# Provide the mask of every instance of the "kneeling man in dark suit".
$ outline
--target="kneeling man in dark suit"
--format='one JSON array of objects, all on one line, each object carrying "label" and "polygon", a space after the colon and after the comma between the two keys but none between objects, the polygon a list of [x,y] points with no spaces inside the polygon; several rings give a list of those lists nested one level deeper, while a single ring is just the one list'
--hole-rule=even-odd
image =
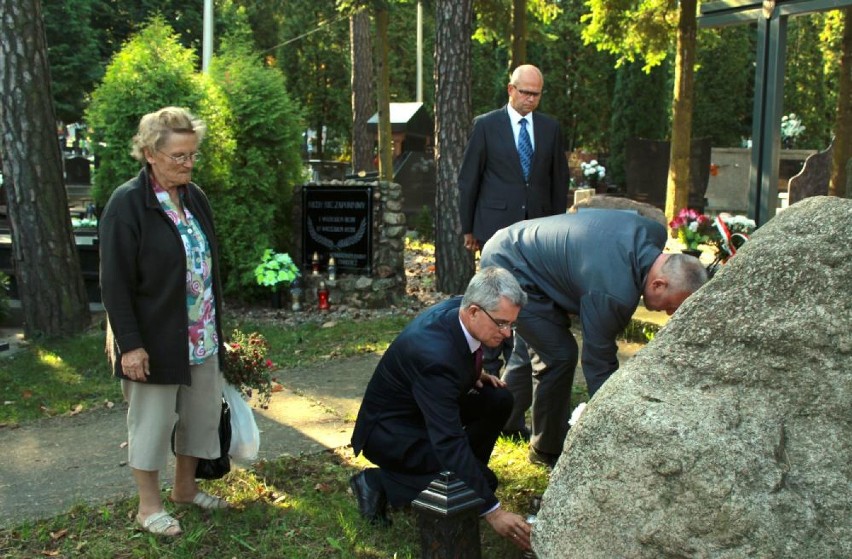
[{"label": "kneeling man in dark suit", "polygon": [[529,526],[522,517],[502,509],[494,493],[499,481],[487,465],[501,429],[512,410],[513,398],[503,382],[481,370],[481,346],[496,347],[513,334],[515,320],[527,296],[507,270],[493,267],[483,269],[472,278],[463,297],[456,297],[433,306],[422,313],[406,327],[385,352],[367,387],[353,432],[352,443],[356,456],[361,452],[378,467],[365,470],[352,477],[350,482],[362,515],[372,522],[387,523],[386,510],[388,503],[396,508],[408,505],[443,471],[452,471],[485,501],[481,513],[497,533],[512,540],[520,549],[529,549]]}]

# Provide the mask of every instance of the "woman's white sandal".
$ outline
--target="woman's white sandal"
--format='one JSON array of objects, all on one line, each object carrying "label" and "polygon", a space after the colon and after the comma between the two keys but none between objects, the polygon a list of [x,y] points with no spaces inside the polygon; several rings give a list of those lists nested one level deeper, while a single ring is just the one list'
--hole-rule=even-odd
[{"label": "woman's white sandal", "polygon": [[[150,515],[143,520],[137,515],[136,520],[141,529],[155,535],[174,537],[181,535],[182,531],[179,522],[163,509]],[[177,531],[171,531],[175,527]]]}]

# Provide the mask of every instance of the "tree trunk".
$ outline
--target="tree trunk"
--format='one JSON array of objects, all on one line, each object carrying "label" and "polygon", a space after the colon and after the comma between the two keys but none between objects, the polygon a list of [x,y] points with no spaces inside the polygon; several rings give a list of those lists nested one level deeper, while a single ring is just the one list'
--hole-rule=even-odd
[{"label": "tree trunk", "polygon": [[383,8],[376,11],[377,61],[378,125],[379,165],[379,180],[393,181],[393,143],[389,111],[390,98],[389,85],[388,52],[388,20],[389,16],[387,8]]},{"label": "tree trunk", "polygon": [[13,263],[25,320],[26,336],[54,336],[74,334],[87,328],[90,322],[87,298],[71,226],[51,94],[44,28],[39,0],[0,0],[0,100],[0,124],[2,160],[13,246]]},{"label": "tree trunk", "polygon": [[687,206],[691,181],[690,172],[691,136],[694,89],[694,69],[696,58],[696,34],[697,25],[696,16],[697,0],[681,0],[680,5],[676,51],[670,163],[667,186],[666,207],[666,216],[668,220],[673,219],[679,210]]},{"label": "tree trunk", "polygon": [[471,54],[472,0],[435,0],[435,26],[436,30],[434,74],[435,78],[435,137],[437,170],[436,175],[435,233],[436,241],[436,286],[439,291],[450,294],[462,293],[474,272],[474,262],[469,252],[464,249],[461,232],[457,184],[457,172],[460,167],[471,124]]},{"label": "tree trunk", "polygon": [[526,20],[526,12],[527,0],[513,0],[512,5],[512,25],[511,48],[511,58],[509,62],[509,71],[511,72],[517,67],[526,63],[526,39],[527,35]]},{"label": "tree trunk", "polygon": [[850,176],[850,166],[852,166],[852,8],[846,8],[843,12],[844,22],[844,29],[841,47],[841,60],[839,82],[834,144],[832,158],[832,170],[829,188],[829,195],[852,198],[852,176]]},{"label": "tree trunk", "polygon": [[365,10],[361,10],[350,17],[350,37],[352,108],[353,118],[352,141],[352,172],[356,174],[360,172],[370,172],[375,170],[373,148],[373,139],[368,131],[367,122],[375,111],[375,101],[373,89],[373,77],[372,46],[369,13]]}]

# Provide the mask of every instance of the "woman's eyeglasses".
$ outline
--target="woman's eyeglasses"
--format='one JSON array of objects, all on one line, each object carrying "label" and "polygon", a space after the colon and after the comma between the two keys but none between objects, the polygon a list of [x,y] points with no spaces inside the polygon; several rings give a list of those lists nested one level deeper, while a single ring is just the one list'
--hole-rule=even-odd
[{"label": "woman's eyeglasses", "polygon": [[161,153],[165,155],[169,158],[175,163],[179,165],[184,165],[188,161],[197,162],[201,156],[200,152],[193,152],[193,153],[176,156],[173,156],[160,150],[157,150]]}]

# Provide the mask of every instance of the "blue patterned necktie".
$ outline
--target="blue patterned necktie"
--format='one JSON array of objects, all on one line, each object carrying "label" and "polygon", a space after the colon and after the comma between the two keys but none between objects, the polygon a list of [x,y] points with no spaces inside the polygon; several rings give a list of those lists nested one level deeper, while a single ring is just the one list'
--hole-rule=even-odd
[{"label": "blue patterned necktie", "polygon": [[527,120],[522,118],[519,122],[520,128],[518,139],[518,150],[522,169],[525,181],[529,179],[531,165],[533,154],[533,150],[529,134],[527,130]]}]

